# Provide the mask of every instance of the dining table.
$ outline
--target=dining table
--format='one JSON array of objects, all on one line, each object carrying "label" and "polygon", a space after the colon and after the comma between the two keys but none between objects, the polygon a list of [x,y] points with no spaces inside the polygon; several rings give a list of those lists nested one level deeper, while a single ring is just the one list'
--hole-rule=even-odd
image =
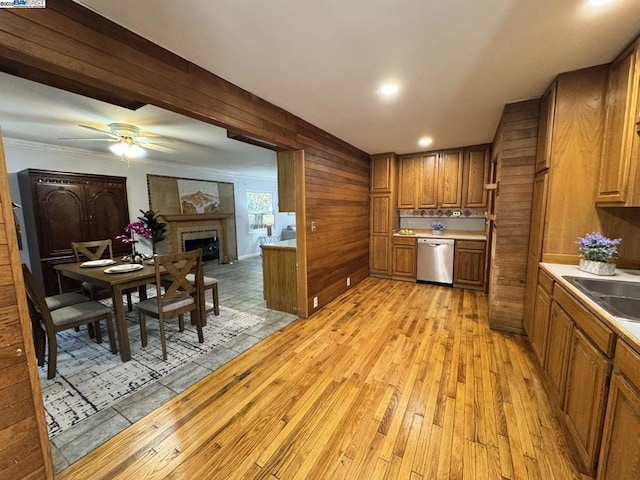
[{"label": "dining table", "polygon": [[116,318],[116,326],[119,350],[122,361],[127,363],[131,358],[131,352],[124,308],[123,295],[125,290],[137,287],[140,295],[140,300],[146,299],[146,284],[155,284],[155,266],[146,261],[138,267],[133,267],[133,264],[119,260],[109,265],[97,263],[86,262],[66,263],[53,266],[57,272],[61,293],[63,283],[61,277],[66,277],[83,282],[87,282],[105,289],[110,289],[112,294],[112,300]]}]

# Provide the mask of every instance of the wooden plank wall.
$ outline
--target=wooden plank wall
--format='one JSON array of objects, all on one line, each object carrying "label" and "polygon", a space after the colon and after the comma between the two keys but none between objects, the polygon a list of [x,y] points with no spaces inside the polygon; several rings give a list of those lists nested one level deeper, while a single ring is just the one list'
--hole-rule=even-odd
[{"label": "wooden plank wall", "polygon": [[499,186],[495,201],[494,213],[496,221],[492,241],[492,252],[489,293],[489,322],[492,329],[524,334],[523,324],[526,277],[529,237],[536,155],[536,149],[540,101],[536,99],[506,105],[498,129],[499,134],[494,141],[494,152],[497,156],[497,179]]},{"label": "wooden plank wall", "polygon": [[[145,102],[242,133],[257,137],[293,150],[305,149],[305,216],[302,220],[307,240],[307,304],[312,305],[313,297],[318,296],[320,306],[327,304],[346,289],[346,277],[350,276],[353,285],[368,275],[368,208],[369,156],[364,152],[329,134],[282,109],[159,47],[69,0],[47,0],[47,9],[13,9],[0,11],[0,66],[6,71],[40,81],[98,97],[108,94],[125,102]],[[311,233],[311,221],[315,221],[318,229]]]},{"label": "wooden plank wall", "polygon": [[49,443],[33,343],[27,309],[9,189],[1,137],[0,135],[0,478],[7,479],[32,478],[53,478],[53,470],[49,450]]}]

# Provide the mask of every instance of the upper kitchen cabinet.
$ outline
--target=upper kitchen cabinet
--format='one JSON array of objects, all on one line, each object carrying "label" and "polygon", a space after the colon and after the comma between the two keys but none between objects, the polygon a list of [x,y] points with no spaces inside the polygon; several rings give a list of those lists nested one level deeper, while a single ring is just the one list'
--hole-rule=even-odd
[{"label": "upper kitchen cabinet", "polygon": [[[399,164],[398,208],[403,209],[452,208],[462,208],[464,153],[463,149],[454,149],[438,152],[428,152],[400,156]],[[476,188],[475,181],[472,188]],[[474,157],[474,162],[478,161]]]},{"label": "upper kitchen cabinet", "polygon": [[640,172],[638,167],[640,162],[640,107],[638,103],[638,93],[640,89],[640,64],[639,59],[640,39],[633,43],[609,68],[606,102],[606,118],[600,170],[599,191],[597,201],[599,206],[630,206],[635,207],[640,206]]},{"label": "upper kitchen cabinet", "polygon": [[371,157],[371,193],[387,193],[391,192],[393,186],[392,183],[392,161],[391,154],[383,154],[379,155],[375,155]]},{"label": "upper kitchen cabinet", "polygon": [[490,144],[465,148],[464,153],[463,175],[462,204],[462,208],[487,208],[487,203],[488,193],[484,186],[489,182],[490,152]]}]

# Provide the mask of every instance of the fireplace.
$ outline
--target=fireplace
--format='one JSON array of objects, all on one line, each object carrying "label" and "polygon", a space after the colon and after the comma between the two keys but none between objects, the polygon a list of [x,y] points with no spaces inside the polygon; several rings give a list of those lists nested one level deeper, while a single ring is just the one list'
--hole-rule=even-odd
[{"label": "fireplace", "polygon": [[218,260],[220,264],[219,243],[216,230],[215,236],[203,238],[187,240],[184,240],[184,251],[195,250],[202,247],[202,261]]},{"label": "fireplace", "polygon": [[232,216],[228,214],[199,214],[195,215],[162,215],[163,219],[168,223],[170,247],[172,252],[182,252],[197,248],[203,248],[203,260],[216,259],[223,264],[229,262],[229,257],[227,237],[227,219]]}]

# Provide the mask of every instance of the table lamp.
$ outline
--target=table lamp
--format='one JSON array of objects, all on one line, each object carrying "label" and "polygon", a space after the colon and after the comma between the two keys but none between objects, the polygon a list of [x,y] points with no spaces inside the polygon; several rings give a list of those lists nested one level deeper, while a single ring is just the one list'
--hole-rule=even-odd
[{"label": "table lamp", "polygon": [[274,215],[272,214],[267,214],[263,216],[263,221],[266,226],[267,232],[267,236],[270,237],[272,236],[272,227],[275,221]]}]

